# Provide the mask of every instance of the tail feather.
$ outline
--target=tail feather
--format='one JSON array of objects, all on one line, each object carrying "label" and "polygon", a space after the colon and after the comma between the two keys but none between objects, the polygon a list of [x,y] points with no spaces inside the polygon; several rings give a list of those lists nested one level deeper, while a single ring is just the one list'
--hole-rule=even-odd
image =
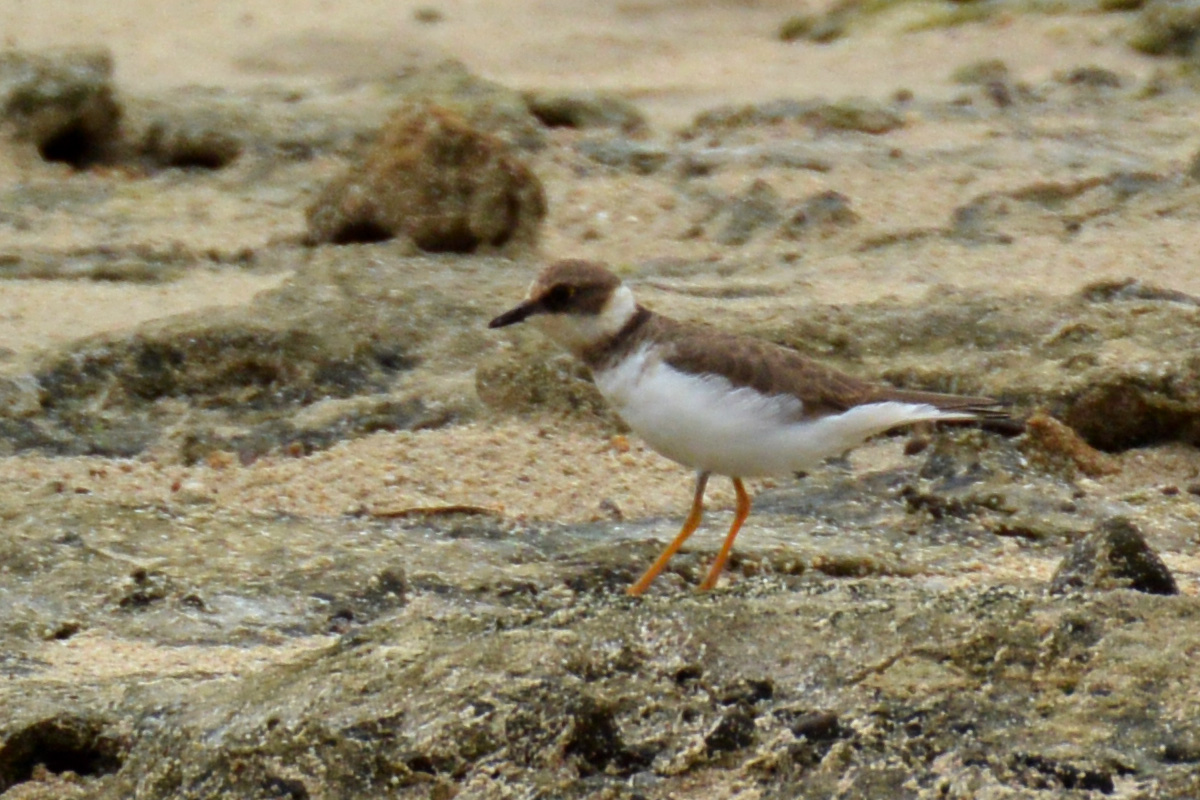
[{"label": "tail feather", "polygon": [[872,402],[895,402],[928,405],[948,414],[962,415],[960,419],[997,422],[1010,421],[1012,418],[1004,403],[988,397],[957,395],[915,390],[907,390],[883,387],[872,398]]}]

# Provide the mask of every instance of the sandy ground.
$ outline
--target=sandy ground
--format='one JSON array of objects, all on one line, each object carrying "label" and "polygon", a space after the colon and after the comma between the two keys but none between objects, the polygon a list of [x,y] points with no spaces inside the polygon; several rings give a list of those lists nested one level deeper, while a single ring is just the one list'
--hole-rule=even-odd
[{"label": "sandy ground", "polygon": [[[19,494],[85,494],[99,499],[141,505],[182,506],[204,504],[227,510],[317,517],[362,513],[382,517],[416,516],[461,507],[468,511],[526,521],[580,522],[654,516],[684,516],[692,497],[692,473],[660,456],[635,438],[544,421],[503,420],[474,423],[445,429],[374,434],[301,458],[273,454],[244,466],[223,452],[196,466],[163,464],[153,459],[129,460],[27,456],[0,460],[0,488]],[[1118,457],[1119,473],[1085,481],[1093,490],[1117,497],[1151,498],[1155,493],[1181,491],[1200,483],[1200,452],[1180,444],[1130,451]],[[852,452],[851,463],[857,475],[904,465],[904,438],[878,440]],[[734,493],[725,480],[713,480],[707,493],[709,508],[732,509]],[[746,481],[751,492],[791,483],[790,478]]]},{"label": "sandy ground", "polygon": [[[1119,33],[1125,22],[1120,16],[1002,17],[988,24],[918,32],[895,38],[889,33],[909,21],[901,15],[873,33],[820,47],[785,44],[773,36],[782,20],[798,11],[825,8],[830,2],[798,3],[774,0],[745,3],[714,0],[666,0],[586,2],[455,0],[392,3],[378,0],[229,3],[195,5],[138,0],[124,3],[13,0],[0,9],[0,27],[7,45],[30,48],[104,42],[116,54],[118,83],[138,92],[189,84],[241,87],[260,84],[301,84],[333,78],[371,77],[447,55],[460,59],[475,72],[515,88],[607,88],[635,98],[657,125],[672,127],[686,123],[698,110],[730,102],[753,102],[785,96],[842,95],[886,96],[905,86],[952,92],[946,65],[1002,56],[1019,78],[1043,81],[1059,70],[1095,62],[1142,79],[1152,71],[1152,62],[1127,50]],[[444,16],[436,25],[417,22],[416,10],[435,8]]]},{"label": "sandy ground", "polygon": [[240,274],[231,270],[209,270],[199,269],[169,284],[131,285],[65,281],[23,280],[4,281],[0,291],[0,343],[14,353],[31,352],[93,335],[115,332],[150,320],[201,309],[243,304],[260,291],[277,286],[284,279],[279,275]]}]

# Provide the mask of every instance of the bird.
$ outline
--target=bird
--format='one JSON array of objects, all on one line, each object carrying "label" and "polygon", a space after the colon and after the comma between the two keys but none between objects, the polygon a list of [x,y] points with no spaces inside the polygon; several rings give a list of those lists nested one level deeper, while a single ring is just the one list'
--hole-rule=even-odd
[{"label": "bird", "polygon": [[693,503],[679,533],[627,592],[642,595],[701,523],[707,482],[712,474],[730,477],[737,497],[733,523],[698,590],[715,588],[752,504],[742,480],[812,471],[829,457],[842,455],[873,436],[904,425],[929,421],[972,421],[1008,418],[1000,402],[990,398],[905,390],[860,379],[819,363],[790,348],[769,341],[700,324],[677,321],[638,304],[631,289],[604,263],[569,258],[546,265],[517,305],[488,322],[492,330],[528,321],[537,323],[543,333],[586,365],[600,393],[633,432],[660,454],[696,472]]}]

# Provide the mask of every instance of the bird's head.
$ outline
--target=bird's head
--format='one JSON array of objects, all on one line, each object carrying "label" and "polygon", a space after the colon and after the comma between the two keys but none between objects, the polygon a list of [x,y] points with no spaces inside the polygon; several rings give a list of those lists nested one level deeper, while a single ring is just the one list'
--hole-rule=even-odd
[{"label": "bird's head", "polygon": [[599,263],[580,260],[565,260],[549,265],[532,284],[525,299],[515,307],[491,320],[488,328],[498,328],[533,319],[549,337],[565,348],[577,354],[617,334],[637,312],[637,306],[632,293],[615,274]]}]

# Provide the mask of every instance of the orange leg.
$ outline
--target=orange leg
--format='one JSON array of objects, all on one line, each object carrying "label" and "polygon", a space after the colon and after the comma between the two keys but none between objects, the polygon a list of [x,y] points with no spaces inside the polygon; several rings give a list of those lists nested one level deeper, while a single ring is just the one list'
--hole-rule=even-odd
[{"label": "orange leg", "polygon": [[700,471],[697,476],[695,493],[691,510],[679,534],[661,554],[651,567],[627,590],[628,594],[634,596],[642,594],[665,568],[672,557],[697,528],[701,521],[703,509],[703,500],[709,473]]},{"label": "orange leg", "polygon": [[709,590],[715,587],[731,552],[733,544],[742,525],[750,512],[751,502],[740,478],[731,478],[737,494],[737,503],[735,517],[727,536],[704,581],[698,585],[698,590],[703,591]]}]

